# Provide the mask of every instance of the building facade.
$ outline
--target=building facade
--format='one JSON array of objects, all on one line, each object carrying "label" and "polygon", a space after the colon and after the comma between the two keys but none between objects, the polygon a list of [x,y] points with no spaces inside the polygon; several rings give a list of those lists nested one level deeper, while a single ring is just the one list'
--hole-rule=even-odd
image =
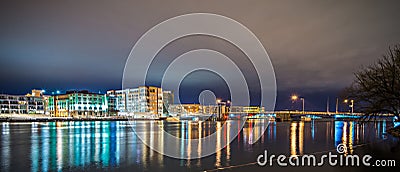
[{"label": "building facade", "polygon": [[55,95],[48,98],[48,109],[51,116],[60,117],[79,117],[100,116],[107,116],[108,104],[106,95],[94,93],[91,93],[87,91],[67,91],[66,94]]},{"label": "building facade", "polygon": [[170,106],[170,105],[174,104],[174,95],[173,91],[163,91],[163,101],[164,109],[165,107],[167,111],[168,110]]},{"label": "building facade", "polygon": [[32,90],[32,94],[22,95],[16,95],[0,94],[0,113],[11,114],[44,114],[45,112],[45,101],[46,97],[42,95],[42,91],[40,90]]},{"label": "building facade", "polygon": [[137,117],[147,118],[148,117],[158,117],[162,116],[163,112],[163,92],[161,88],[150,86],[140,86],[142,87],[125,89],[121,90],[109,91],[111,93],[116,97],[116,108],[120,114],[125,115],[134,115]]},{"label": "building facade", "polygon": [[112,91],[107,91],[106,97],[107,101],[107,106],[108,104],[107,110],[107,114],[110,116],[114,116],[118,115],[118,111],[119,112],[117,108],[118,97],[117,96],[115,90],[110,90]]},{"label": "building facade", "polygon": [[199,104],[171,104],[168,110],[171,115],[194,114],[198,114],[203,112],[202,108],[204,108]]}]

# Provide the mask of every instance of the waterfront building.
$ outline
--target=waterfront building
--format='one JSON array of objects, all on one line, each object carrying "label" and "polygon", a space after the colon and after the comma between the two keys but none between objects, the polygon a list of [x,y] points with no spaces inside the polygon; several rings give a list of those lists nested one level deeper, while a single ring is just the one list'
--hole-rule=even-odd
[{"label": "waterfront building", "polygon": [[170,105],[168,110],[170,114],[176,116],[174,115],[191,114],[198,114],[202,113],[202,106],[199,104],[172,104]]},{"label": "waterfront building", "polygon": [[231,106],[230,108],[230,112],[237,113],[242,113],[243,111],[243,106]]},{"label": "waterfront building", "polygon": [[144,104],[144,108],[142,105],[141,108],[141,112],[150,112],[150,113],[162,115],[163,113],[163,93],[161,88],[153,87],[139,87],[140,93],[140,99],[142,102],[140,103]]},{"label": "waterfront building", "polygon": [[51,116],[60,117],[78,117],[99,116],[106,116],[108,107],[108,103],[106,97],[106,95],[94,93],[90,93],[89,91],[86,90],[82,91],[68,91],[64,94],[54,95],[48,98],[48,108]]},{"label": "waterfront building", "polygon": [[203,114],[216,114],[218,111],[218,106],[216,105],[204,105],[200,106],[200,109]]},{"label": "waterfront building", "polygon": [[47,97],[43,96],[43,95],[41,90],[32,90],[32,94],[20,95],[16,95],[0,94],[0,113],[15,114],[44,114],[45,112],[45,98]]},{"label": "waterfront building", "polygon": [[170,106],[170,105],[174,104],[174,95],[173,91],[163,91],[163,102],[164,108],[166,108],[168,110]]},{"label": "waterfront building", "polygon": [[233,113],[250,113],[254,114],[259,113],[263,113],[265,112],[265,108],[264,107],[254,106],[231,106],[230,108],[230,112]]},{"label": "waterfront building", "polygon": [[127,112],[126,97],[126,90],[116,90],[110,93],[113,94],[114,94],[116,98],[116,110],[119,112]]},{"label": "waterfront building", "polygon": [[265,108],[264,107],[254,106],[244,106],[243,108],[243,112],[246,113],[255,113],[253,114],[259,113],[263,113],[265,112]]},{"label": "waterfront building", "polygon": [[107,106],[108,104],[107,110],[107,114],[110,116],[114,116],[118,114],[117,104],[118,100],[118,98],[116,94],[116,91],[114,90],[109,90],[111,91],[107,91],[106,97],[107,101]]},{"label": "waterfront building", "polygon": [[161,88],[150,86],[142,86],[137,88],[131,88],[120,90],[116,90],[114,94],[115,94],[116,98],[116,107],[119,112],[119,114],[124,115],[131,115],[140,118],[155,118],[160,117],[163,113],[163,93]]}]

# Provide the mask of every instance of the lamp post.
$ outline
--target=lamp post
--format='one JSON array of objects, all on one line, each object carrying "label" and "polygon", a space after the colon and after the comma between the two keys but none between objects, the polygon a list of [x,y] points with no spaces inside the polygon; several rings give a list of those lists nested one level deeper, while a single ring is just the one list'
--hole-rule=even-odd
[{"label": "lamp post", "polygon": [[[351,115],[353,115],[354,111],[354,100],[352,99],[351,98],[349,107],[351,107]],[[349,101],[350,100],[346,99],[345,98],[344,103],[348,103]]]},{"label": "lamp post", "polygon": [[[305,111],[304,109],[305,109],[304,97],[300,97],[300,101],[301,99],[302,101],[302,112],[304,115]],[[295,100],[299,99],[299,97],[296,95],[292,95],[291,98],[292,101],[297,101]]]},{"label": "lamp post", "polygon": [[339,98],[336,98],[336,109],[335,110],[337,111],[335,111],[337,115],[338,111],[338,106]]},{"label": "lamp post", "polygon": [[218,121],[221,115],[219,114],[221,114],[220,109],[220,107],[221,99],[217,99],[216,101],[217,107],[217,119]]}]

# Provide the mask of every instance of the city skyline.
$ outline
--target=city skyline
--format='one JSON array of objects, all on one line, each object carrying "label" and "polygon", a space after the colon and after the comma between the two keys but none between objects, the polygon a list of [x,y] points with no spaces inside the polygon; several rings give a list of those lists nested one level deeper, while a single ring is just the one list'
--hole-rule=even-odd
[{"label": "city skyline", "polygon": [[[38,3],[28,2],[1,2],[1,11],[5,14],[0,17],[3,26],[0,30],[1,40],[0,87],[0,93],[23,94],[33,88],[52,90],[86,89],[95,92],[121,88],[122,76],[125,61],[133,45],[144,32],[161,21],[182,14],[193,12],[207,12],[220,14],[234,19],[242,23],[257,35],[269,54],[276,73],[278,93],[276,109],[287,109],[293,106],[302,107],[299,103],[291,104],[290,95],[294,93],[306,97],[306,110],[325,110],[327,98],[334,100],[343,88],[351,84],[354,73],[358,67],[370,64],[387,51],[387,47],[400,41],[400,24],[396,22],[398,17],[396,1],[387,1],[383,2],[365,1],[362,6],[356,2],[340,3],[333,1],[306,3],[301,1],[276,3],[272,1],[255,2],[247,4],[220,1],[203,4],[199,2],[185,3],[141,2],[139,6],[129,2],[96,4],[94,9],[91,1],[76,3],[63,2],[57,3],[43,1]],[[149,76],[149,85],[160,86],[159,78],[163,69],[172,59],[189,50],[201,48],[214,49],[241,63],[245,73],[250,77],[253,73],[251,66],[244,61],[245,57],[228,42],[215,38],[204,36],[192,36],[174,41],[161,51],[156,59],[157,64],[151,66],[151,72]],[[208,87],[214,90],[222,98],[227,97],[222,80],[209,72],[197,72],[186,78],[183,83],[183,91],[187,97],[182,97],[182,102],[194,102],[198,99],[192,96],[192,91]],[[256,78],[249,77],[249,83],[255,83]],[[259,91],[251,89],[256,98]],[[334,104],[331,100],[330,109],[334,109]],[[216,85],[207,85],[204,80]],[[147,14],[146,11],[155,11]]]}]

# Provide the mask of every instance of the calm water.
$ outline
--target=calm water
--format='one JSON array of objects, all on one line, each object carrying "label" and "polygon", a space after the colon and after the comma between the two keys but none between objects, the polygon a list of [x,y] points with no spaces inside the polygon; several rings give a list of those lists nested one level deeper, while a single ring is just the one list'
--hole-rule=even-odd
[{"label": "calm water", "polygon": [[[184,138],[196,138],[207,135],[215,131],[215,127],[222,124],[207,122],[200,123],[194,122],[139,121],[131,123],[122,121],[100,122],[62,122],[34,123],[0,123],[0,132],[1,136],[0,145],[1,171],[101,171],[105,170],[126,171],[195,171],[215,169],[219,167],[226,167],[255,162],[258,155],[267,149],[269,153],[292,155],[298,155],[330,150],[334,150],[338,144],[343,143],[348,145],[349,153],[361,153],[374,149],[369,146],[365,149],[357,146],[367,143],[374,142],[370,145],[379,145],[380,151],[386,156],[394,158],[399,157],[399,151],[393,148],[399,141],[384,134],[386,129],[393,126],[393,122],[387,121],[360,123],[348,121],[285,122],[272,123],[268,125],[256,125],[260,121],[254,120],[245,122],[245,127],[233,141],[220,151],[205,158],[189,160],[180,160],[161,155],[143,144],[133,132],[131,126],[138,128],[142,132],[151,131],[155,125],[160,125],[171,134]],[[149,133],[147,138],[152,140],[151,144],[157,144],[165,149],[173,149],[177,147],[183,151],[201,151],[201,149],[191,150],[190,144],[184,142],[180,145],[164,145],[161,136],[154,137]],[[218,135],[222,141],[230,139],[232,130],[237,130],[237,127],[228,127]],[[255,126],[267,127],[266,131],[255,144],[248,143],[260,134],[258,129],[253,130]],[[239,126],[239,121],[227,121],[228,126]],[[268,170],[264,167],[258,167],[253,165],[249,167],[258,170]],[[244,171],[235,168],[233,170]]]}]

